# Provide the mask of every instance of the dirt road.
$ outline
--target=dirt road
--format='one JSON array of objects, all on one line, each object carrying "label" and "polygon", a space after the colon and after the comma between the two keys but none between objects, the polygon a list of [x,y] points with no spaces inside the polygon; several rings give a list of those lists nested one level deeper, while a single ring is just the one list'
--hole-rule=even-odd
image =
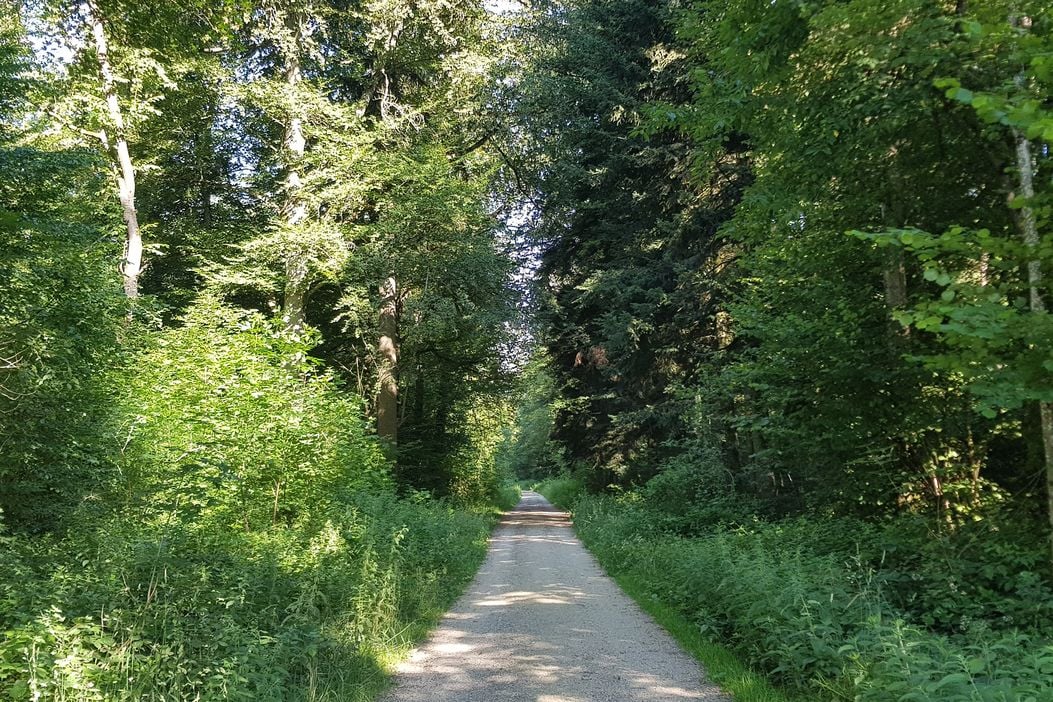
[{"label": "dirt road", "polygon": [[487,558],[469,589],[426,642],[399,667],[395,688],[384,698],[388,702],[597,702],[697,700],[727,702],[731,700],[705,679],[698,665],[606,576],[573,533],[569,519],[536,493],[526,492],[516,510],[508,514],[495,531]]}]

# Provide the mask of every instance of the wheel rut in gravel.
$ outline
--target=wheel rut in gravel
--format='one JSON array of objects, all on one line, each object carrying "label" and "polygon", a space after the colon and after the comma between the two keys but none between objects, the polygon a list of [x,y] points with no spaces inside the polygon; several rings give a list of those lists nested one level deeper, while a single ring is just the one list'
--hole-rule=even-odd
[{"label": "wheel rut in gravel", "polygon": [[681,650],[674,640],[616,586],[574,534],[568,514],[557,510],[539,494],[526,491],[517,508],[505,516],[492,535],[488,556],[472,584],[425,643],[399,666],[393,690],[383,699],[387,702],[595,702],[701,700],[708,702],[730,702],[730,698],[707,680],[697,662]]}]

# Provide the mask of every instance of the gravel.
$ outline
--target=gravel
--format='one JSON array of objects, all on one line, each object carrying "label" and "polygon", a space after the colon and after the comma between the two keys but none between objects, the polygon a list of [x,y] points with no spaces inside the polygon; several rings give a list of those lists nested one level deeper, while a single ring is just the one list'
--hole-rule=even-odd
[{"label": "gravel", "polygon": [[427,641],[399,666],[394,687],[383,699],[387,702],[495,702],[499,701],[570,702],[696,700],[731,702],[730,698],[706,680],[697,662],[686,653],[606,576],[572,531],[568,514],[558,511],[539,494],[526,491],[520,504],[504,518],[493,534],[487,558],[472,584]]}]

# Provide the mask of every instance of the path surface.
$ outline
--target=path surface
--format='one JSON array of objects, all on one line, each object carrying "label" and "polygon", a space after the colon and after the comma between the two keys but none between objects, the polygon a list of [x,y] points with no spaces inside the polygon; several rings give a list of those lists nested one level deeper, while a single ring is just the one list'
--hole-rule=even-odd
[{"label": "path surface", "polygon": [[536,493],[526,492],[517,508],[508,514],[494,532],[486,561],[469,588],[425,644],[399,667],[395,688],[384,699],[388,702],[597,702],[699,700],[710,702],[731,702],[729,698],[705,680],[698,664],[689,656],[606,576],[572,531],[569,518]]}]

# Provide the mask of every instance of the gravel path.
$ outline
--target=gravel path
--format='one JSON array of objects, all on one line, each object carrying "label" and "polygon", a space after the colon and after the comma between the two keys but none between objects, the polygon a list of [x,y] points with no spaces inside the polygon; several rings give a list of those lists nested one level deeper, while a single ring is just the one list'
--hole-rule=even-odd
[{"label": "gravel path", "polygon": [[494,532],[487,558],[470,587],[423,646],[399,667],[395,687],[384,699],[388,702],[597,702],[699,700],[710,702],[731,702],[717,687],[705,680],[701,668],[609,579],[575,536],[567,514],[557,511],[540,495],[527,491],[517,508],[508,514]]}]

